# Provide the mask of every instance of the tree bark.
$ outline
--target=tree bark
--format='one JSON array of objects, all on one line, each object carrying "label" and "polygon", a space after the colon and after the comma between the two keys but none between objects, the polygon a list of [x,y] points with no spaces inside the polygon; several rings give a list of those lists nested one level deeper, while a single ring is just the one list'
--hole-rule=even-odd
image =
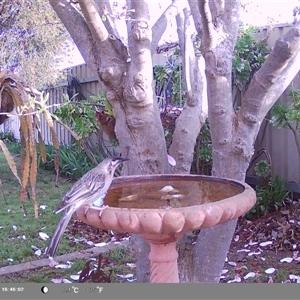
[{"label": "tree bark", "polygon": [[106,97],[113,106],[116,120],[115,128],[122,154],[130,159],[130,163],[124,165],[124,174],[151,174],[168,172],[169,168],[163,130],[156,100],[153,90],[153,73],[151,51],[152,32],[149,26],[149,13],[147,1],[131,1],[131,6],[135,8],[129,21],[130,33],[128,40],[128,50],[122,41],[107,31],[97,7],[96,1],[79,1],[82,15],[67,0],[48,0],[66,27],[86,62],[104,84],[106,89]]}]

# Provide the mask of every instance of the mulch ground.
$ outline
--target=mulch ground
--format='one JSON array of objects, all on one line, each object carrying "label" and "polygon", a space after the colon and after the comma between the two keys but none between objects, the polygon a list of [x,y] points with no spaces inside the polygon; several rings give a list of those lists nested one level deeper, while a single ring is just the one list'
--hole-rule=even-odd
[{"label": "mulch ground", "polygon": [[295,282],[300,283],[300,201],[288,201],[286,205],[264,217],[248,220],[244,218],[239,220],[235,232],[224,268],[222,282],[283,282]]}]

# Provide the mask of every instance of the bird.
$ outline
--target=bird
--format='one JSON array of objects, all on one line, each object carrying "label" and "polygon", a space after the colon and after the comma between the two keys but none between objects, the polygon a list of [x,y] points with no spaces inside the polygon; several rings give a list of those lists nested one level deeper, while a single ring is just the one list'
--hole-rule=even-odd
[{"label": "bird", "polygon": [[[119,157],[109,157],[105,159],[94,168],[81,177],[71,188],[65,195],[57,208],[54,212],[57,213],[63,212],[62,216],[57,226],[46,250],[45,255],[53,258],[56,252],[60,239],[64,232],[74,212],[80,207],[87,206],[87,211],[93,204],[97,200],[102,197],[103,199],[109,188],[112,182],[115,170],[123,162],[130,159]],[[107,206],[96,208],[103,211]]]}]

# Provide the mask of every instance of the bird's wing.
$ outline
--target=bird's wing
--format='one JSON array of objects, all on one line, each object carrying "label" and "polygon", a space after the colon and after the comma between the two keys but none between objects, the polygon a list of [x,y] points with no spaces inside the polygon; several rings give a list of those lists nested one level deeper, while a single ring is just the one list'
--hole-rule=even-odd
[{"label": "bird's wing", "polygon": [[103,189],[105,185],[105,174],[85,174],[91,176],[85,176],[75,183],[69,191],[65,195],[56,211],[58,212],[63,210],[67,207],[74,204],[80,199],[91,199],[96,198],[95,201],[104,193]]}]

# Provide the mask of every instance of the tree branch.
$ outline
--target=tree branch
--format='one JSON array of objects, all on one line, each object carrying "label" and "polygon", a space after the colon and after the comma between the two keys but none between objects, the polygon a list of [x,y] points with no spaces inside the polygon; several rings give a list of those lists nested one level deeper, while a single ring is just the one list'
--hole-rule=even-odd
[{"label": "tree branch", "polygon": [[181,9],[180,6],[181,8],[180,2],[177,0],[173,0],[171,5],[167,8],[156,22],[152,27],[152,34],[151,53],[153,54],[162,36],[166,29],[169,22],[177,15]]},{"label": "tree branch", "polygon": [[[240,26],[239,20],[240,21],[239,15],[241,3],[240,2],[242,1],[234,0],[229,0],[231,1],[225,0],[225,10],[224,8],[225,13],[223,17],[224,23],[228,32],[234,32],[236,31],[235,28]],[[237,37],[237,35],[236,34],[235,41]]]},{"label": "tree branch", "polygon": [[100,16],[105,16],[105,21],[103,21],[104,24],[108,32],[113,35],[117,38],[120,39],[120,36],[115,23],[111,16],[113,14],[110,3],[108,0],[95,0],[95,2],[97,5]]},{"label": "tree branch", "polygon": [[195,26],[195,28],[200,38],[201,36],[202,38],[202,30],[201,17],[198,4],[196,1],[192,0],[188,0],[189,6],[190,6],[191,14],[192,14]]},{"label": "tree branch", "polygon": [[71,36],[74,42],[78,48],[86,63],[94,70],[93,64],[94,66],[97,62],[95,55],[96,52],[95,45],[92,38],[91,33],[84,19],[80,13],[66,0],[49,0],[49,2],[53,8]]},{"label": "tree branch", "polygon": [[201,1],[200,0],[198,1],[199,11],[201,16],[203,33],[201,37],[202,39],[201,48],[205,47],[204,48],[208,51],[211,47],[213,43],[213,36],[214,36],[213,32],[214,30],[212,20],[212,16],[209,5],[209,0],[205,0]]},{"label": "tree branch", "polygon": [[86,22],[95,40],[99,40],[101,42],[105,42],[108,38],[109,34],[101,18],[97,9],[96,4],[94,0],[84,1],[86,0],[80,0],[78,1],[84,16],[86,20]]},{"label": "tree branch", "polygon": [[198,57],[195,55],[194,46],[191,37],[192,33],[190,23],[190,17],[186,7],[181,14],[180,12],[176,17],[178,38],[183,60],[183,79],[186,92],[185,95],[185,105],[183,111],[176,121],[176,127],[174,132],[170,149],[170,153],[175,159],[177,163],[174,169],[174,173],[189,173],[193,159],[193,156],[196,140],[207,117],[207,100],[205,71],[205,64],[202,56]]},{"label": "tree branch", "polygon": [[284,37],[276,41],[275,46],[265,62],[260,69],[254,76],[250,83],[243,100],[241,108],[238,114],[241,119],[246,124],[251,127],[259,127],[259,124],[263,119],[266,114],[284,91],[299,71],[300,59],[300,24],[286,33]]},{"label": "tree branch", "polygon": [[294,136],[295,141],[299,156],[300,156],[300,143],[298,133],[296,129],[289,123],[287,124],[290,129],[292,132]]},{"label": "tree branch", "polygon": [[224,9],[224,1],[226,0],[216,0],[212,1],[209,1],[209,5],[212,17],[212,21],[215,27],[217,27],[221,25],[219,22],[219,20],[223,19]]}]

